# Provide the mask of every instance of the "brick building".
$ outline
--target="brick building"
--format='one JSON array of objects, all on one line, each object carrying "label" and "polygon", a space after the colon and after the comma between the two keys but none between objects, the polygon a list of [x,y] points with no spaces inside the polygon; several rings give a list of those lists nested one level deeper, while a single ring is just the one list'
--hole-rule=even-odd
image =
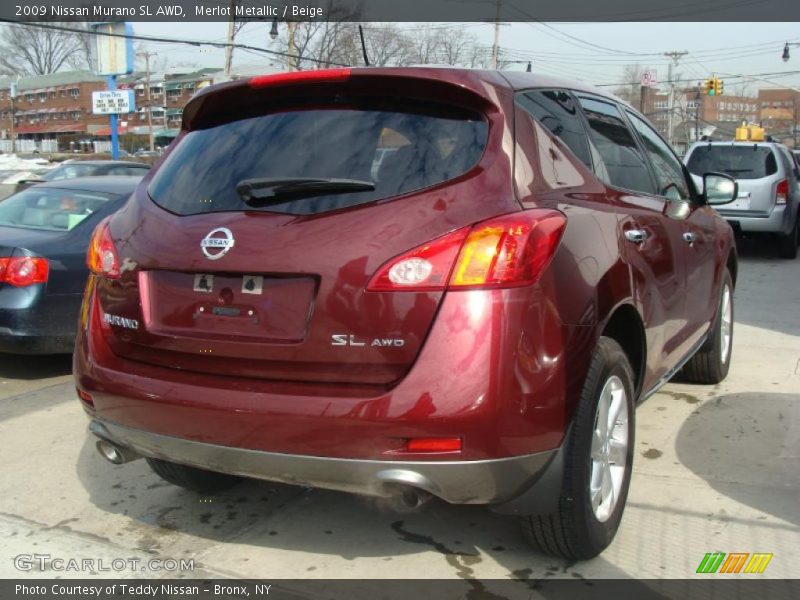
[{"label": "brick building", "polygon": [[797,147],[800,140],[800,92],[787,89],[759,89],[758,94],[758,100],[760,108],[760,122],[765,129],[765,133],[774,136],[788,145]]},{"label": "brick building", "polygon": [[[25,152],[88,151],[106,151],[109,147],[110,131],[109,116],[92,114],[92,92],[107,89],[106,79],[85,71],[72,71],[53,74],[19,78],[17,85],[17,97],[14,102],[14,131],[17,151]],[[151,73],[149,102],[145,85],[146,77],[144,72],[117,78],[118,89],[135,89],[136,112],[119,117],[119,131],[120,135],[149,136],[147,112],[152,110],[152,126],[157,145],[165,145],[177,134],[181,123],[183,107],[197,90],[224,78],[218,69],[202,69],[190,72]],[[0,78],[0,151],[11,152],[12,117],[11,78]],[[147,145],[147,137],[135,140],[137,146]]]}]

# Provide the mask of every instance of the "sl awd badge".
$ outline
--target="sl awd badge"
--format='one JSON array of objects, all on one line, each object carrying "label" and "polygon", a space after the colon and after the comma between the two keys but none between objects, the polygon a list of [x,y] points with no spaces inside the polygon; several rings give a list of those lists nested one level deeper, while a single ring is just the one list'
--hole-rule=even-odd
[{"label": "sl awd badge", "polygon": [[230,229],[223,227],[212,229],[201,241],[200,245],[202,253],[210,260],[218,260],[228,253],[235,243],[233,235]]}]

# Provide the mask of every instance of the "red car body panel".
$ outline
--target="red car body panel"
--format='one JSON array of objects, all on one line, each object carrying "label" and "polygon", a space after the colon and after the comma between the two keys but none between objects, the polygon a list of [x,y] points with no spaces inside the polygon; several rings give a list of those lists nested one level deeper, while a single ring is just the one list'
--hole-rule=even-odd
[{"label": "red car body panel", "polygon": [[[511,76],[510,81],[493,72],[428,69],[370,69],[353,75],[347,89],[373,91],[379,81],[380,93],[440,99],[480,108],[489,124],[486,150],[476,166],[458,178],[387,201],[311,216],[242,212],[177,216],[162,209],[147,197],[148,175],[131,201],[109,223],[120,259],[130,266],[118,281],[93,277],[86,298],[74,362],[77,386],[93,398],[86,408],[94,418],[158,434],[222,446],[288,454],[351,459],[402,460],[443,460],[442,454],[410,454],[404,451],[406,439],[418,437],[461,437],[464,449],[446,454],[447,460],[472,461],[518,456],[557,449],[564,440],[599,336],[619,307],[628,307],[645,338],[637,385],[644,396],[704,339],[714,315],[722,271],[732,251],[730,230],[708,207],[685,203],[679,216],[664,199],[620,192],[604,185],[553,136],[514,105],[514,91],[528,87],[570,87],[562,82]],[[445,233],[492,217],[535,207],[557,209],[568,219],[558,250],[535,284],[511,289],[421,292],[367,292],[366,285],[377,269],[389,259]],[[277,312],[262,330],[197,322],[186,296],[191,274],[210,272],[220,275],[263,274],[274,290],[256,302],[235,290],[207,300],[262,315],[266,300]],[[237,99],[249,92],[246,83],[229,83],[198,95],[184,112],[184,130]],[[217,226],[235,230],[236,246],[227,257],[212,266],[199,250],[200,239]],[[404,337],[403,347],[332,347],[333,334],[354,335],[356,340]],[[634,226],[651,233],[641,248],[626,243],[623,233]],[[137,330],[115,328],[103,321],[103,312],[139,322]],[[698,236],[691,248],[681,238],[689,230]]]}]

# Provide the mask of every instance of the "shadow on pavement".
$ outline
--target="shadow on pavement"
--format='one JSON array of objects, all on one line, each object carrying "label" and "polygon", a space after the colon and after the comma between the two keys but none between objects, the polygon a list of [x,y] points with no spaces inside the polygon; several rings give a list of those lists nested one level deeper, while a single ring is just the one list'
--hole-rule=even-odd
[{"label": "shadow on pavement", "polygon": [[[214,496],[202,496],[164,483],[140,460],[120,466],[109,465],[98,456],[92,440],[87,439],[77,459],[77,474],[94,505],[105,512],[124,515],[128,520],[122,532],[107,534],[121,544],[130,535],[138,549],[164,555],[190,535],[213,543],[198,542],[191,554],[203,552],[204,567],[246,577],[275,575],[274,569],[261,568],[265,557],[260,548],[294,552],[300,564],[281,577],[297,577],[297,571],[319,578],[326,568],[326,554],[352,561],[364,557],[379,558],[384,566],[373,576],[412,578],[425,574],[393,570],[393,559],[411,554],[432,553],[431,561],[443,561],[451,577],[464,579],[464,593],[458,597],[487,599],[509,597],[495,594],[491,582],[480,582],[481,561],[497,562],[503,569],[506,583],[517,583],[523,598],[535,590],[544,598],[564,597],[559,586],[544,585],[549,580],[560,578],[583,580],[584,566],[603,572],[605,577],[627,579],[634,575],[609,563],[601,557],[583,563],[554,558],[534,552],[523,538],[515,518],[497,515],[480,506],[454,506],[435,499],[413,512],[402,514],[389,509],[383,501],[342,493],[248,480],[231,490]],[[653,589],[642,585],[640,597],[652,597]],[[208,547],[223,545],[209,557]],[[427,572],[441,573],[441,565]],[[380,581],[374,591],[380,596]]]},{"label": "shadow on pavement", "polygon": [[58,355],[28,355],[6,354],[0,353],[0,378],[4,378],[24,380],[32,380],[69,375],[72,370],[72,356],[68,354]]},{"label": "shadow on pavement", "polygon": [[677,458],[689,469],[707,481],[712,488],[737,501],[753,507],[796,525],[800,525],[800,504],[797,500],[800,478],[800,394],[748,392],[720,396],[704,403],[683,423],[676,440]]}]

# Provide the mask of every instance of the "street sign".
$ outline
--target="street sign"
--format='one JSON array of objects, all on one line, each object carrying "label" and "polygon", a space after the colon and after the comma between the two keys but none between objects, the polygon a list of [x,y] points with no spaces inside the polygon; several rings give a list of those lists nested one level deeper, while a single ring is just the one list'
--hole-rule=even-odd
[{"label": "street sign", "polygon": [[657,74],[656,70],[645,70],[642,75],[641,85],[649,87],[656,85],[657,81]]},{"label": "street sign", "polygon": [[135,111],[135,107],[134,90],[117,90],[113,91],[92,91],[93,114],[127,114]]},{"label": "street sign", "polygon": [[94,33],[93,57],[96,74],[102,76],[132,74],[134,65],[133,30],[129,22],[94,22],[88,24],[90,32]]}]

